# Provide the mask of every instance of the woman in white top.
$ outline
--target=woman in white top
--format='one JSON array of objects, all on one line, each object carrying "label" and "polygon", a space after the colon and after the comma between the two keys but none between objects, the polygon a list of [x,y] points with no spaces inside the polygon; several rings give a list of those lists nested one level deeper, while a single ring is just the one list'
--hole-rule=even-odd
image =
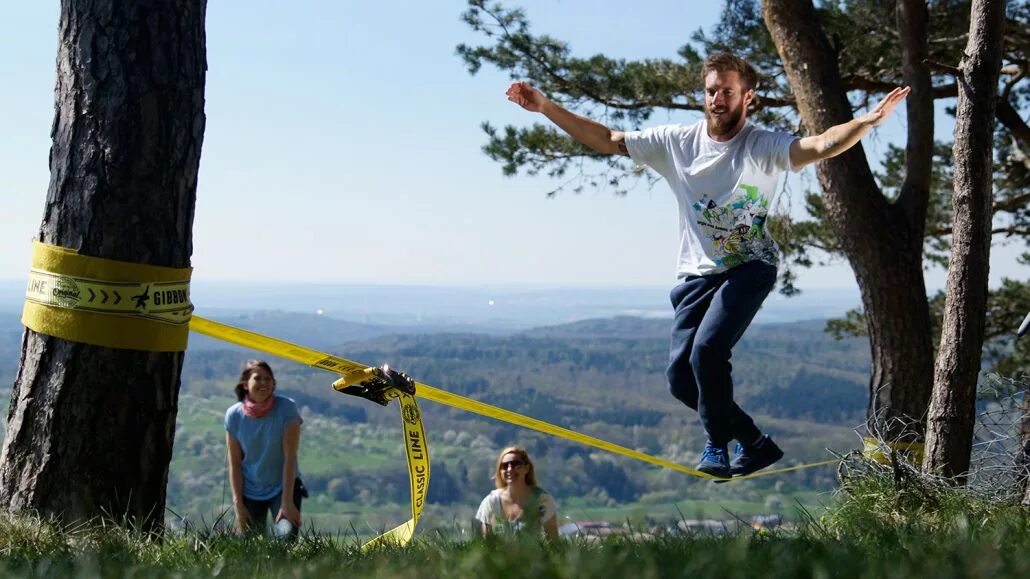
[{"label": "woman in white top", "polygon": [[533,464],[524,448],[513,446],[502,451],[498,457],[495,478],[497,488],[484,498],[476,514],[476,520],[481,523],[481,531],[484,537],[500,532],[529,532],[538,533],[542,530],[549,538],[557,538],[557,505],[551,496],[537,485]]}]

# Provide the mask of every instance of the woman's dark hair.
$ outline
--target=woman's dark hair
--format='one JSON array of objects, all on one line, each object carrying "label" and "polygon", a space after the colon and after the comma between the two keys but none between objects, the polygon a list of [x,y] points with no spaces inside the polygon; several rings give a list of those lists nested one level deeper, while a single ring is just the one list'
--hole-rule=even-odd
[{"label": "woman's dark hair", "polygon": [[274,385],[275,379],[274,374],[269,364],[263,360],[251,359],[245,363],[239,379],[235,387],[235,393],[239,401],[243,401],[246,395],[246,390],[245,385],[249,380],[255,368],[261,368],[268,372],[272,379]]}]

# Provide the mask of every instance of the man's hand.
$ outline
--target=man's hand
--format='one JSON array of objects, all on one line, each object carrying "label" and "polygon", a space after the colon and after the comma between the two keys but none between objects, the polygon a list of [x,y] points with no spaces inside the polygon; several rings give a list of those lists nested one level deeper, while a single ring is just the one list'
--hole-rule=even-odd
[{"label": "man's hand", "polygon": [[879,125],[891,115],[896,107],[911,92],[909,87],[897,87],[888,94],[869,112],[846,123],[833,126],[820,135],[809,136],[794,141],[791,145],[789,154],[792,169],[796,171],[808,164],[836,156],[849,149],[859,141],[871,128]]},{"label": "man's hand", "polygon": [[614,131],[597,122],[575,114],[552,102],[538,90],[522,80],[512,84],[506,91],[507,99],[532,112],[543,113],[548,119],[580,143],[601,154],[614,155],[629,155],[625,142],[625,134],[620,131]]},{"label": "man's hand", "polygon": [[509,100],[532,112],[541,112],[543,107],[549,101],[540,91],[523,81],[513,83],[507,90],[506,94]]},{"label": "man's hand", "polygon": [[878,126],[891,115],[897,106],[910,92],[910,87],[897,87],[887,95],[872,109],[866,114],[859,117],[859,121],[870,126]]}]

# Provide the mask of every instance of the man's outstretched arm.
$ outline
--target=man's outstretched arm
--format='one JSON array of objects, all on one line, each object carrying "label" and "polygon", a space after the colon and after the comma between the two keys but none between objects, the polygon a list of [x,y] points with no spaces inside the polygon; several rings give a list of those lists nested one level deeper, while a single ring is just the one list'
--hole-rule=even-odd
[{"label": "man's outstretched arm", "polygon": [[599,153],[613,155],[630,155],[624,141],[625,133],[613,130],[597,122],[575,114],[554,103],[545,97],[542,93],[525,82],[514,82],[506,92],[508,99],[529,111],[542,113],[557,126],[566,132],[577,141]]},{"label": "man's outstretched arm", "polygon": [[790,148],[790,160],[793,168],[797,169],[814,162],[833,157],[847,150],[857,143],[873,127],[877,126],[890,116],[896,107],[910,93],[910,88],[897,87],[893,90],[875,107],[867,113],[846,123],[834,126],[819,135],[806,137],[794,141]]}]

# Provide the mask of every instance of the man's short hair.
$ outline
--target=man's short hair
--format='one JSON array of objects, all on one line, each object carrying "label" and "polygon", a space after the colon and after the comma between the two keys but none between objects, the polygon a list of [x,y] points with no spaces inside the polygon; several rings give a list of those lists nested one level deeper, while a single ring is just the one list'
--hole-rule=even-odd
[{"label": "man's short hair", "polygon": [[737,71],[739,74],[746,90],[752,90],[757,88],[758,84],[758,75],[755,69],[743,59],[731,53],[723,52],[710,55],[705,61],[702,70],[702,84],[710,71],[715,71],[720,73],[730,71]]}]

